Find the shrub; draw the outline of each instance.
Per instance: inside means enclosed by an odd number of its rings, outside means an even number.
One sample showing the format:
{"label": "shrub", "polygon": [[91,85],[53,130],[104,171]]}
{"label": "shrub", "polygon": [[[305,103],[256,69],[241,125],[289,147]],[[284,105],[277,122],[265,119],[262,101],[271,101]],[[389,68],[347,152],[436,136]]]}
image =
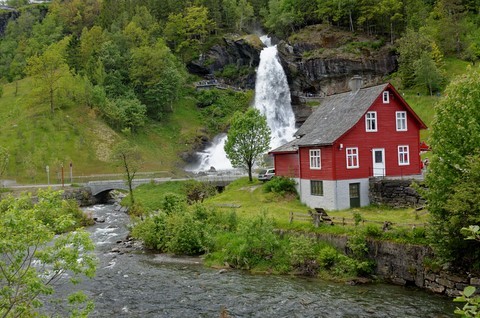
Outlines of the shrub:
{"label": "shrub", "polygon": [[316,242],[311,238],[301,235],[303,236],[294,236],[290,238],[290,248],[289,255],[292,266],[300,271],[303,275],[312,276],[316,276],[319,266],[316,260],[315,249]]}
{"label": "shrub", "polygon": [[195,255],[205,252],[203,241],[204,235],[204,228],[200,222],[194,219],[192,213],[185,212],[187,213],[175,214],[170,215],[167,220],[167,227],[170,237],[167,246],[168,253],[169,252],[182,255]]}
{"label": "shrub", "polygon": [[143,241],[146,248],[153,249],[163,252],[167,252],[167,244],[168,240],[166,222],[167,216],[165,212],[161,211],[154,214],[148,216],[143,220],[135,223],[132,229],[131,234],[133,238]]}
{"label": "shrub", "polygon": [[187,209],[186,201],[185,197],[174,193],[167,193],[166,195],[165,193],[163,200],[161,204],[162,209],[165,213],[170,214],[176,213],[183,212]]}
{"label": "shrub", "polygon": [[379,226],[372,224],[368,224],[365,228],[364,232],[367,237],[378,238],[382,236],[383,234],[383,233]]}
{"label": "shrub", "polygon": [[273,178],[264,185],[264,191],[268,193],[269,192],[277,193],[281,195],[285,195],[286,193],[290,193],[297,194],[295,186],[296,184],[294,180],[289,178],[283,177],[276,177],[274,178]]}
{"label": "shrub", "polygon": [[198,202],[203,202],[204,199],[216,194],[216,189],[214,185],[210,183],[193,180],[190,180],[185,183],[185,190],[188,204],[192,204]]}
{"label": "shrub", "polygon": [[360,222],[362,222],[363,219],[360,213],[356,212],[353,213],[353,214],[355,225],[356,226],[358,226]]}
{"label": "shrub", "polygon": [[323,268],[327,269],[327,270],[332,268],[335,264],[337,261],[339,256],[339,252],[334,248],[330,246],[329,246],[322,248],[319,253],[318,256],[319,265]]}
{"label": "shrub", "polygon": [[252,219],[245,220],[241,222],[235,236],[235,240],[226,244],[225,249],[225,260],[235,267],[249,269],[262,261],[270,259],[273,257],[275,250],[279,245],[278,237],[273,231],[273,221],[264,215],[260,215]]}
{"label": "shrub", "polygon": [[365,235],[363,235],[359,233],[356,233],[350,237],[349,238],[347,242],[347,246],[349,249],[352,255],[355,259],[362,260],[366,258],[368,252],[368,248]]}

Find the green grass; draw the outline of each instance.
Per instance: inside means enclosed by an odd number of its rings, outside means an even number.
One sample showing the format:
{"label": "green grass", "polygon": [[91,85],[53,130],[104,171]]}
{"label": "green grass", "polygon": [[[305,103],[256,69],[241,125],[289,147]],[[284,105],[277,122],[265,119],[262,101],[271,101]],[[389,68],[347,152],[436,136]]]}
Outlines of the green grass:
{"label": "green grass", "polygon": [[[154,211],[160,209],[163,198],[165,194],[170,193],[180,194],[184,194],[184,182],[176,181],[169,182],[155,184],[153,183],[141,185],[134,190],[134,195],[136,202],[140,203],[143,208],[149,211]],[[124,199],[126,205],[129,201],[128,198]]]}
{"label": "green grass", "polygon": [[112,149],[120,141],[130,139],[139,146],[145,161],[142,171],[167,171],[171,174],[183,174],[181,168],[183,163],[179,158],[179,153],[190,149],[203,124],[193,98],[188,97],[194,93],[190,92],[174,105],[174,111],[162,122],[148,122],[145,128],[137,134],[127,135],[112,130],[99,116],[98,112],[83,105],[76,105],[69,108],[58,109],[52,116],[47,105],[34,102],[28,94],[33,83],[29,77],[18,82],[18,93],[15,97],[15,83],[3,85],[4,93],[0,100],[0,122],[2,126],[0,133],[0,145],[8,150],[10,154],[9,166],[6,173],[2,178],[15,180],[22,183],[47,183],[46,166],[50,167],[50,182],[55,183],[60,181],[62,163],[65,168],[65,176],[69,175],[68,166],[72,161],[74,177],[87,175],[116,173],[123,172],[111,163],[109,157]]}
{"label": "green grass", "polygon": [[[359,231],[367,231],[376,226],[384,239],[414,243],[425,243],[425,236],[416,237],[417,233],[413,233],[412,228],[423,229],[424,225],[428,221],[429,215],[427,211],[416,211],[412,208],[400,209],[393,209],[386,207],[374,206],[338,211],[327,211],[328,215],[334,218],[335,226],[325,225],[315,228],[311,221],[295,219],[290,223],[290,212],[308,213],[309,208],[300,202],[298,198],[292,195],[282,196],[272,193],[265,193],[264,188],[265,184],[256,180],[250,184],[247,178],[241,178],[228,185],[223,192],[205,200],[204,204],[229,214],[233,209],[238,217],[250,219],[256,216],[263,214],[274,219],[276,227],[280,229],[308,232],[333,234],[338,235],[349,234]],[[167,182],[165,183],[143,185],[134,190],[135,200],[148,210],[152,211],[160,209],[163,196],[167,193],[185,194],[184,182]],[[385,233],[381,232],[382,224],[386,221],[393,223],[392,230]],[[353,220],[357,212],[365,222],[355,226]],[[341,221],[343,217],[348,223],[344,226]]]}

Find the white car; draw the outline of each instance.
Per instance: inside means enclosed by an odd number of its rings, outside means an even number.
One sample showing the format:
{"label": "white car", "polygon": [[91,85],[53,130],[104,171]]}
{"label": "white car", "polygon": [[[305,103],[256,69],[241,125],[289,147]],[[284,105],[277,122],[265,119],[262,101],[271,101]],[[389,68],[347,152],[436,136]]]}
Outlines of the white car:
{"label": "white car", "polygon": [[258,180],[263,182],[271,180],[275,175],[275,169],[273,168],[268,168],[270,169],[265,169],[261,170],[258,176]]}

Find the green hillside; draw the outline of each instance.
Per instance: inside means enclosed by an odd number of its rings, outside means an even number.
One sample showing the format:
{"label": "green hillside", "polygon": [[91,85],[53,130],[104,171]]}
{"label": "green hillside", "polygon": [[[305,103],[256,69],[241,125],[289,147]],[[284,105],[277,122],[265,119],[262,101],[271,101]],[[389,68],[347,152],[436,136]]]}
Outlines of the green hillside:
{"label": "green hillside", "polygon": [[119,171],[110,163],[109,156],[114,145],[122,140],[128,139],[140,146],[145,163],[143,171],[166,171],[170,174],[179,172],[183,163],[179,160],[178,153],[190,149],[190,144],[202,126],[199,113],[195,104],[195,99],[187,95],[175,104],[175,111],[162,123],[150,121],[138,134],[123,134],[110,128],[99,115],[97,111],[84,106],[58,110],[52,116],[46,105],[37,106],[29,100],[28,92],[32,84],[30,78],[18,81],[18,91],[15,97],[15,83],[4,85],[4,93],[0,101],[0,120],[2,127],[0,134],[0,145],[10,150],[11,158],[5,178],[11,178],[23,182],[46,182],[45,165],[49,166],[53,179],[63,163],[66,168],[72,161],[75,176],[97,174],[114,173]]}

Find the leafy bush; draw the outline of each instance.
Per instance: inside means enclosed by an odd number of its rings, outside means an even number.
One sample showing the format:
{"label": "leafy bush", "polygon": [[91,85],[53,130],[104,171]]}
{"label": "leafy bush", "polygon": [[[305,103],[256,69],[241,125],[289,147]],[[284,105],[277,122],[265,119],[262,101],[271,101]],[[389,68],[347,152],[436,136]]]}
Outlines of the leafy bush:
{"label": "leafy bush", "polygon": [[161,207],[164,212],[168,214],[171,214],[184,211],[187,209],[186,200],[184,196],[173,193],[167,193],[166,195],[165,193],[163,200],[161,204]]}
{"label": "leafy bush", "polygon": [[364,232],[367,237],[378,238],[382,236],[383,234],[383,233],[379,226],[373,224],[370,224],[366,225]]}
{"label": "leafy bush", "polygon": [[298,270],[300,270],[303,275],[312,276],[316,276],[319,266],[316,259],[316,253],[315,248],[316,242],[312,238],[304,236],[294,236],[290,238],[290,251],[289,255],[292,266]]}
{"label": "leafy bush", "polygon": [[151,249],[155,249],[161,252],[166,252],[167,250],[168,237],[167,236],[167,226],[166,222],[167,218],[167,214],[162,211],[149,215],[141,221],[135,223],[132,229],[131,234],[133,238],[143,241],[145,247]]}
{"label": "leafy bush", "polygon": [[168,217],[167,223],[168,235],[170,236],[167,245],[167,250],[169,252],[181,255],[196,255],[204,252],[203,238],[205,229],[199,221],[195,220],[191,213],[185,212],[187,213],[173,214]]}
{"label": "leafy bush", "polygon": [[225,247],[225,261],[238,268],[250,269],[262,261],[272,258],[276,249],[279,245],[279,238],[273,231],[273,220],[268,218],[264,214],[251,219],[245,220],[239,224],[239,227],[235,235],[235,240],[228,242]]}
{"label": "leafy bush", "polygon": [[204,199],[216,194],[216,189],[214,185],[210,183],[193,180],[190,180],[185,183],[185,188],[187,200],[188,203],[191,204],[198,202],[203,202]]}
{"label": "leafy bush", "polygon": [[352,255],[355,259],[362,260],[366,258],[368,252],[368,248],[365,235],[363,235],[359,233],[355,233],[354,235],[350,236],[347,242],[347,246],[349,249]]}
{"label": "leafy bush", "polygon": [[318,260],[321,267],[326,269],[330,269],[334,266],[337,261],[339,257],[339,252],[334,248],[330,246],[329,246],[322,248],[318,255]]}
{"label": "leafy bush", "polygon": [[290,193],[297,194],[295,186],[296,184],[294,180],[290,178],[282,177],[274,177],[264,185],[264,191],[268,193],[269,192],[278,193],[276,194],[284,195],[288,193]]}

